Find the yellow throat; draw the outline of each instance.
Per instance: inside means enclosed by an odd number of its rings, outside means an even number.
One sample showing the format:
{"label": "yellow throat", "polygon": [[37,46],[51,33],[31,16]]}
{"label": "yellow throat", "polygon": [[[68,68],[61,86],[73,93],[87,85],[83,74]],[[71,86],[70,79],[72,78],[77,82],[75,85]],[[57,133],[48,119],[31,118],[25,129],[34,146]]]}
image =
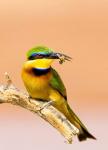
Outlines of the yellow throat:
{"label": "yellow throat", "polygon": [[35,68],[45,69],[49,68],[54,60],[55,59],[48,59],[45,58],[41,59],[29,60],[24,63],[24,68],[28,70],[28,69]]}

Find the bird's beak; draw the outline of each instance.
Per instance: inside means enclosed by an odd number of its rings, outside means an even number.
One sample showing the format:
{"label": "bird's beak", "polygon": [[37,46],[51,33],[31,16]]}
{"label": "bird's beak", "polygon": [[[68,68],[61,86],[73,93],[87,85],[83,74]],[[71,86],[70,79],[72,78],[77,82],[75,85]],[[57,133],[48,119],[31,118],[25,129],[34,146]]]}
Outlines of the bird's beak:
{"label": "bird's beak", "polygon": [[59,59],[61,61],[58,61],[62,64],[64,62],[66,61],[64,60],[71,61],[72,58],[71,57],[61,53],[51,53],[51,56],[50,54],[49,58],[54,59]]}

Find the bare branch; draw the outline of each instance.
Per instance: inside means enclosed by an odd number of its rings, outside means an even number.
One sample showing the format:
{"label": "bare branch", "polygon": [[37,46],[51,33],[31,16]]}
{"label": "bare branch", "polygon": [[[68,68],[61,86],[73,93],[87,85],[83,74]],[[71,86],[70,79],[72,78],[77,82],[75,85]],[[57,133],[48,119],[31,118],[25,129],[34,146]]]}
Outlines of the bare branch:
{"label": "bare branch", "polygon": [[29,98],[29,95],[19,90],[13,85],[11,80],[8,74],[6,72],[5,75],[7,81],[7,85],[5,86],[1,85],[0,88],[0,103],[10,103],[14,105],[18,105],[35,113],[36,113],[42,118],[48,122],[55,128],[64,136],[68,143],[72,143],[72,139],[73,135],[77,135],[79,132],[79,130],[73,125],[69,122],[65,116],[50,104],[51,103],[41,101],[34,99]]}

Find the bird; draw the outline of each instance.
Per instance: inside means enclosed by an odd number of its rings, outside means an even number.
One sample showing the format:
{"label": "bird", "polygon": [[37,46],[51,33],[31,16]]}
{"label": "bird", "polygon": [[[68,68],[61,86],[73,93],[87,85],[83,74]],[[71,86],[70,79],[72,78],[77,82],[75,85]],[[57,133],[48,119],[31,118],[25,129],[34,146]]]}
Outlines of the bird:
{"label": "bird", "polygon": [[88,130],[78,117],[71,108],[67,100],[67,92],[64,84],[60,76],[57,72],[52,66],[52,64],[55,60],[59,60],[60,65],[61,64],[66,61],[71,61],[72,58],[71,57],[61,53],[56,52],[52,49],[45,46],[35,46],[27,51],[27,58],[23,65],[22,70],[21,76],[25,86],[31,98],[49,102],[52,102],[52,105],[64,115],[78,130],[79,128],[78,139],[79,141],[83,141],[87,139],[87,138],[96,139]]}

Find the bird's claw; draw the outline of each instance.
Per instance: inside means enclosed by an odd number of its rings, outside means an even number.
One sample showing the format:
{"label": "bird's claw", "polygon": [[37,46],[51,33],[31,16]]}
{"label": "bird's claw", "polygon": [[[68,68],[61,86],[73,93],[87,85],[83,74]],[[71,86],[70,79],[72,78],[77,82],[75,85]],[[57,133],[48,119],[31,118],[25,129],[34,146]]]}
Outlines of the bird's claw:
{"label": "bird's claw", "polygon": [[46,108],[54,103],[52,102],[54,101],[49,101],[47,102],[41,107],[39,111],[41,111],[45,108]]}

